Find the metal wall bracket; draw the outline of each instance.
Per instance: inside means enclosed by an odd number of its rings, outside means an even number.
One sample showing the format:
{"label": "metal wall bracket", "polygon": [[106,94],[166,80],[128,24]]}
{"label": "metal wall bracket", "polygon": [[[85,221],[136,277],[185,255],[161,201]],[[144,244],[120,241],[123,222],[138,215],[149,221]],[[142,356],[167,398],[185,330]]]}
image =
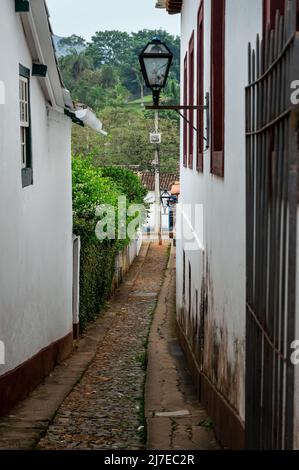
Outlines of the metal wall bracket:
{"label": "metal wall bracket", "polygon": [[198,105],[192,106],[186,105],[149,105],[145,106],[146,109],[151,110],[157,110],[159,111],[168,110],[177,112],[188,124],[190,126],[192,126],[195,131],[198,132],[198,129],[193,125],[191,123],[187,118],[181,111],[192,110],[197,110],[202,109],[205,111],[206,121],[205,135],[202,136],[206,143],[205,150],[208,150],[210,147],[210,100],[209,93],[206,93],[205,98],[205,105]]}
{"label": "metal wall bracket", "polygon": [[32,76],[36,76],[41,78],[45,78],[47,76],[47,72],[48,68],[47,65],[37,63],[33,63],[32,68]]}
{"label": "metal wall bracket", "polygon": [[15,0],[15,11],[18,13],[27,13],[30,11],[30,7],[29,0]]}

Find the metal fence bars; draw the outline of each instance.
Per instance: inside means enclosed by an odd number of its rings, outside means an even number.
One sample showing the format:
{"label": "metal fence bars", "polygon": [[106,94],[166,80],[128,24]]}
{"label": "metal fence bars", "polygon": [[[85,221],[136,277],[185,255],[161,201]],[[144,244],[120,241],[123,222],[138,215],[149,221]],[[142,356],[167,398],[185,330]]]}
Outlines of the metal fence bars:
{"label": "metal fence bars", "polygon": [[294,366],[291,362],[291,344],[295,339],[296,265],[296,241],[298,174],[298,157],[297,132],[293,125],[293,119],[297,107],[291,103],[292,82],[299,79],[299,37],[297,33],[297,0],[287,1],[284,17],[277,12],[275,29],[265,31],[263,39],[257,38],[255,51],[249,45],[249,84],[246,88],[246,158],[247,228],[247,303],[246,326],[246,447],[252,449],[292,449],[293,443],[294,385]]}

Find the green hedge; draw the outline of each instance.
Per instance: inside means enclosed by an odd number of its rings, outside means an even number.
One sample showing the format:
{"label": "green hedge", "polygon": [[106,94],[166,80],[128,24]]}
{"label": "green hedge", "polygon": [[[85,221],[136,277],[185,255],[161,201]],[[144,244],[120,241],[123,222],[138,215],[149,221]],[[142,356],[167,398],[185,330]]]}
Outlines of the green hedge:
{"label": "green hedge", "polygon": [[111,178],[119,187],[122,191],[127,197],[130,203],[142,203],[144,199],[147,194],[147,189],[141,183],[140,178],[131,171],[130,170],[116,167],[106,167],[101,170],[104,177]]}
{"label": "green hedge", "polygon": [[[98,241],[95,235],[95,228],[98,220],[96,216],[96,207],[101,204],[110,204],[117,209],[118,198],[126,195],[130,203],[142,204],[146,194],[146,190],[137,176],[129,170],[116,168],[109,168],[101,169],[94,166],[91,160],[76,156],[73,160],[73,230],[76,235],[81,237],[80,282],[80,327],[82,332],[88,321],[93,321],[100,312],[110,294],[115,268],[115,258],[118,253],[130,240],[108,240]],[[132,218],[127,218],[128,224]]]}
{"label": "green hedge", "polygon": [[87,322],[95,320],[96,316],[99,314],[110,294],[115,265],[115,257],[117,253],[116,245],[109,242],[104,242],[101,244],[86,240],[82,243],[81,252],[80,289],[80,327],[83,332]]}

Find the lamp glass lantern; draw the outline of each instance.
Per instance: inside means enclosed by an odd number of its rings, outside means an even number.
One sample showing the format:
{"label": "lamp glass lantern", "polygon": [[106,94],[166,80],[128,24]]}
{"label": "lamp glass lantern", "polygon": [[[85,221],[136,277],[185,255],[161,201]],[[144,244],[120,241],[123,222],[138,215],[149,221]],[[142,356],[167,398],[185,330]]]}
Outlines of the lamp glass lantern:
{"label": "lamp glass lantern", "polygon": [[148,43],[141,53],[139,58],[141,69],[145,82],[146,86],[152,90],[153,94],[154,105],[158,106],[159,102],[160,91],[165,87],[169,73],[173,58],[173,54],[165,43],[161,42],[160,38],[155,38],[149,43]]}
{"label": "lamp glass lantern", "polygon": [[166,210],[169,206],[170,205],[171,193],[169,191],[165,190],[162,192],[161,193],[161,201],[163,209]]}

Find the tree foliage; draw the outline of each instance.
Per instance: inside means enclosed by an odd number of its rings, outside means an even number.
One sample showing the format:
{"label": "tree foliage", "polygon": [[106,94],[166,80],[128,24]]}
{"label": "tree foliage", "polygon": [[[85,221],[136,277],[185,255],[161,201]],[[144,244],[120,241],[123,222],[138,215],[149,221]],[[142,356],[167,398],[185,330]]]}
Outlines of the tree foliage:
{"label": "tree foliage", "polygon": [[[105,138],[85,128],[74,126],[73,131],[73,154],[86,156],[91,155],[95,164],[101,167],[116,165],[130,165],[139,166],[141,170],[150,170],[152,167],[152,162],[154,158],[154,147],[150,142],[149,137],[149,133],[154,131],[154,119],[153,112],[149,111],[144,112],[140,109],[131,109],[127,107],[109,107],[101,111],[100,117],[109,135]],[[161,172],[176,172],[179,159],[179,127],[177,121],[170,119],[161,112],[159,123],[162,139],[162,143],[160,146],[160,156]]]}
{"label": "tree foliage", "polygon": [[[144,30],[130,34],[118,31],[105,31],[95,33],[90,43],[85,43],[83,39],[75,35],[60,41],[61,46],[67,49],[67,53],[59,59],[60,67],[66,87],[70,90],[73,100],[88,105],[96,111],[108,132],[108,137],[104,138],[85,129],[74,127],[73,138],[73,155],[91,155],[98,166],[125,165],[139,165],[143,169],[152,169],[154,147],[149,142],[149,133],[154,130],[153,113],[144,109],[144,103],[150,91],[145,88],[138,59],[139,54],[145,45],[154,37],[158,36],[169,45],[174,54],[174,60],[167,86],[161,98],[165,103],[176,104],[180,102],[180,87],[179,83],[180,67],[180,42],[178,37],[174,37],[162,30]],[[162,112],[160,116],[160,128],[162,135],[162,143],[160,147],[161,167],[162,172],[176,172],[179,155],[179,118],[174,112]]]}
{"label": "tree foliage", "polygon": [[[113,88],[118,84],[127,89],[129,94],[133,97],[142,97],[144,93],[144,85],[139,64],[138,57],[144,46],[154,37],[159,37],[168,44],[174,55],[173,64],[170,73],[170,78],[178,83],[180,79],[180,42],[179,37],[175,37],[162,30],[143,30],[138,32],[129,34],[125,32],[117,31],[97,31],[88,44],[81,37],[74,35],[60,40],[58,47],[67,52],[60,59],[60,65],[64,80],[71,91],[74,86],[82,77],[83,70],[88,70],[93,73],[97,74],[97,71],[102,70],[105,79],[97,83],[97,86],[105,88]],[[78,99],[82,101],[80,97],[80,92],[83,91],[82,83],[76,85],[76,91]],[[108,75],[112,76],[112,85],[110,82]],[[87,104],[93,106],[91,99]]]}
{"label": "tree foliage", "polygon": [[68,52],[75,50],[81,49],[85,49],[86,47],[86,41],[81,37],[77,35],[74,34],[69,37],[65,38],[61,38],[58,45],[60,49],[64,50],[64,53],[66,53],[65,48],[68,48]]}
{"label": "tree foliage", "polygon": [[[133,172],[127,169],[117,168],[100,168],[94,165],[91,158],[83,158],[80,156],[74,158],[72,163],[73,185],[73,208],[74,232],[84,238],[88,238],[95,239],[94,235],[96,224],[98,220],[97,209],[100,205],[108,205],[114,208],[117,223],[118,205],[118,201],[121,196],[126,196],[129,203],[143,204],[147,192],[140,180]],[[127,217],[127,223],[130,223],[132,217]],[[124,243],[128,243],[127,239]]]}
{"label": "tree foliage", "polygon": [[131,171],[125,168],[113,167],[107,167],[101,169],[103,177],[112,179],[116,183],[123,193],[127,196],[128,202],[132,204],[134,203],[139,204],[144,202],[144,199],[147,194],[147,189],[142,185],[139,177]]}
{"label": "tree foliage", "polygon": [[109,204],[116,208],[117,208],[118,197],[121,195],[120,189],[112,179],[103,177],[101,169],[96,167],[92,164],[91,159],[85,159],[78,157],[73,159],[72,171],[73,175],[73,204],[74,226],[77,220],[91,221],[95,221],[95,215],[97,206],[104,204]]}

